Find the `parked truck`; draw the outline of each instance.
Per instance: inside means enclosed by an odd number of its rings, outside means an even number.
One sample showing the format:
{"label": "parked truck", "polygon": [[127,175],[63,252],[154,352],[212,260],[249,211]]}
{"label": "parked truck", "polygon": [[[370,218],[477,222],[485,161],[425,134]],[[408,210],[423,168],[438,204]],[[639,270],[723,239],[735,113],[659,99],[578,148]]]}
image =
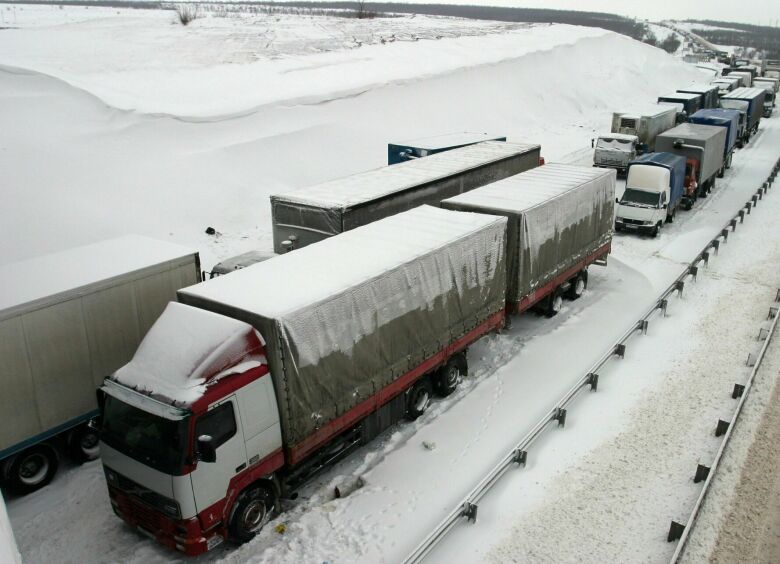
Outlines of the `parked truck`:
{"label": "parked truck", "polygon": [[430,156],[357,174],[288,193],[271,196],[274,248],[276,253],[283,253],[335,235],[423,204],[437,205],[442,200],[455,195],[538,166],[540,161],[540,145],[488,141]]}
{"label": "parked truck", "polygon": [[638,136],[637,154],[654,150],[656,135],[674,126],[676,122],[676,111],[674,107],[652,104],[630,111],[613,112],[611,133],[617,133]]}
{"label": "parked truck", "polygon": [[507,141],[506,137],[493,135],[485,133],[463,132],[453,133],[426,137],[388,144],[388,165],[396,164],[454,149],[487,141]]}
{"label": "parked truck", "polygon": [[775,97],[777,82],[775,79],[771,79],[757,78],[754,82],[754,88],[763,88],[765,92],[763,107],[762,117],[769,118],[771,116],[775,106]]}
{"label": "parked truck", "polygon": [[721,97],[741,86],[741,80],[736,77],[731,78],[727,77],[721,77],[713,80],[711,84],[718,86],[718,96]]}
{"label": "parked truck", "polygon": [[719,92],[719,88],[717,84],[692,84],[692,85],[679,89],[678,92],[683,93],[691,93],[699,96],[699,105],[700,109],[710,109],[718,107]]}
{"label": "parked truck", "polygon": [[686,157],[664,152],[657,152],[644,155],[631,162],[627,174],[625,191],[618,203],[615,219],[615,230],[619,232],[623,230],[649,234],[653,237],[657,236],[664,223],[671,223],[676,215],[676,211],[683,201],[685,191],[686,169]]}
{"label": "parked truck", "polygon": [[745,71],[731,71],[726,76],[739,79],[742,87],[752,87],[752,73]]}
{"label": "parked truck", "polygon": [[56,474],[60,453],[67,453],[80,462],[98,457],[97,433],[90,424],[98,414],[95,391],[104,378],[129,360],[144,335],[179,289],[197,282],[200,278],[198,253],[184,247],[139,236],[126,236],[0,267],[3,291],[0,295],[0,354],[2,358],[0,406],[8,423],[0,426],[0,473],[11,488],[24,494],[45,486]]}
{"label": "parked truck", "polygon": [[[212,270],[209,274],[209,278],[213,278],[217,276],[225,275],[252,265],[261,262],[268,260],[279,255],[271,251],[265,251],[254,249],[223,260],[213,266]],[[206,278],[204,274],[203,278]]]}
{"label": "parked truck", "polygon": [[165,545],[191,555],[203,553],[228,539],[244,543],[263,527],[272,511],[304,480],[403,418],[416,419],[426,410],[434,392],[443,397],[453,392],[467,371],[466,347],[504,324],[506,296],[506,218],[482,214],[468,214],[423,206],[360,227],[311,246],[181,290],[149,332],[131,361],[106,380],[102,390],[101,451],[112,508],[124,521]]}
{"label": "parked truck", "polygon": [[759,124],[763,113],[764,107],[765,90],[762,88],[739,88],[729,93],[725,96],[721,97],[720,104],[722,108],[731,109],[745,109],[745,103],[747,103],[746,112],[746,118],[747,142],[752,134],[757,133]]}
{"label": "parked truck", "polygon": [[669,104],[670,105],[679,105],[682,110],[677,112],[677,123],[683,122],[691,115],[702,108],[702,95],[698,93],[677,92],[657,97],[659,105]]}
{"label": "parked truck", "polygon": [[725,168],[730,168],[739,133],[741,114],[738,110],[719,109],[713,109],[701,110],[692,115],[689,119],[690,123],[725,127],[727,131],[724,153],[724,160]]}
{"label": "parked truck", "polygon": [[615,171],[560,164],[546,165],[482,187],[467,193],[442,201],[441,206],[447,209],[508,216],[507,239],[507,311],[521,312],[535,306],[550,317],[560,312],[564,296],[576,300],[587,286],[589,264],[605,264],[611,247],[616,175]]}
{"label": "parked truck", "polygon": [[594,167],[605,168],[612,168],[621,173],[625,173],[628,163],[636,157],[638,148],[638,137],[634,135],[615,133],[600,136],[595,140],[594,147]]}
{"label": "parked truck", "polygon": [[696,198],[705,197],[714,188],[717,176],[721,175],[725,167],[724,158],[727,135],[727,129],[719,126],[704,125],[684,123],[660,135],[657,140],[657,147],[660,152],[667,152],[683,156],[690,161],[691,165],[695,170],[695,192],[684,195],[686,207],[693,204]]}

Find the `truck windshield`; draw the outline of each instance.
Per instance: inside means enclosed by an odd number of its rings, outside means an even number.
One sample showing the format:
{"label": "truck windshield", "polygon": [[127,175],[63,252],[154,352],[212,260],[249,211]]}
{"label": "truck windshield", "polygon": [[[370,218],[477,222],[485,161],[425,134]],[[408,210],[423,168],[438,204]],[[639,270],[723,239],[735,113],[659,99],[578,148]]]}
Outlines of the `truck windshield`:
{"label": "truck windshield", "polygon": [[598,139],[596,147],[602,149],[610,149],[622,151],[626,152],[630,152],[633,146],[633,142],[629,140],[625,139],[620,139],[606,138],[602,137]]}
{"label": "truck windshield", "polygon": [[105,401],[101,430],[101,440],[111,447],[136,460],[167,474],[176,475],[181,472],[185,451],[185,439],[187,435],[187,420],[170,420],[147,412],[107,395]]}
{"label": "truck windshield", "polygon": [[659,193],[633,189],[631,188],[626,188],[622,197],[621,202],[623,204],[644,206],[651,207],[659,207],[660,198]]}

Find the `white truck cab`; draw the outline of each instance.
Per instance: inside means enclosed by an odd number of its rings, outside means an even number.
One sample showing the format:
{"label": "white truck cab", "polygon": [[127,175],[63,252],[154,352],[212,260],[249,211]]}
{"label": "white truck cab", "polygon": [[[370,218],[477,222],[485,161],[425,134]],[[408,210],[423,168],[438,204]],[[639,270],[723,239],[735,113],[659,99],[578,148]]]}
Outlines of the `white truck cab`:
{"label": "white truck cab", "polygon": [[264,343],[258,333],[247,323],[171,302],[142,344],[131,362],[105,381],[102,391],[101,453],[112,507],[118,516],[158,542],[193,556],[205,552],[230,537],[249,537],[270,515],[272,507],[263,496],[247,497],[248,486],[262,482],[266,488],[275,488],[270,476],[283,465],[282,440],[274,386],[264,356]]}
{"label": "white truck cab", "polygon": [[594,149],[594,167],[614,168],[621,172],[625,173],[629,162],[633,160],[637,155],[638,136],[634,135],[615,133],[601,135],[595,140]]}
{"label": "white truck cab", "polygon": [[616,214],[616,230],[630,230],[646,232],[655,237],[667,216],[667,207],[670,196],[670,178],[671,174],[669,170],[658,166],[635,164],[628,169],[625,191],[618,202]]}

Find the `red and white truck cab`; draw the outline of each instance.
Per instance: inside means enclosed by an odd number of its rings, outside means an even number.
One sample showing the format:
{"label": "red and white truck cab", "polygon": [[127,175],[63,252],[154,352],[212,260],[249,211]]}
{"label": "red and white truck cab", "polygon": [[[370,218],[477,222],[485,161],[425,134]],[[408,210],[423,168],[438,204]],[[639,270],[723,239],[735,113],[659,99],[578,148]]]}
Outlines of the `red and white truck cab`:
{"label": "red and white truck cab", "polygon": [[[247,323],[172,302],[139,348],[133,360],[105,382],[102,391],[101,451],[112,507],[120,518],[161,543],[193,556],[204,552],[231,536],[246,541],[269,517],[279,490],[271,475],[284,464],[278,412],[261,336]],[[245,492],[250,483],[264,486]]]}

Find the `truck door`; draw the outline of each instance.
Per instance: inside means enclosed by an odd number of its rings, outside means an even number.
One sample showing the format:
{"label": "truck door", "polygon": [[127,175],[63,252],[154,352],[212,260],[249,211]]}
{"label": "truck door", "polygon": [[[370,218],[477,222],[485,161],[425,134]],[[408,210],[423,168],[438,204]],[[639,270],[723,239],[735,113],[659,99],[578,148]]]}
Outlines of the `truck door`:
{"label": "truck door", "polygon": [[243,430],[240,421],[239,407],[235,396],[231,396],[211,406],[207,412],[199,417],[195,429],[195,440],[202,435],[210,435],[216,451],[216,461],[212,463],[199,461],[196,468],[191,475],[196,507],[198,514],[225,497],[232,477],[246,467],[247,459]]}

